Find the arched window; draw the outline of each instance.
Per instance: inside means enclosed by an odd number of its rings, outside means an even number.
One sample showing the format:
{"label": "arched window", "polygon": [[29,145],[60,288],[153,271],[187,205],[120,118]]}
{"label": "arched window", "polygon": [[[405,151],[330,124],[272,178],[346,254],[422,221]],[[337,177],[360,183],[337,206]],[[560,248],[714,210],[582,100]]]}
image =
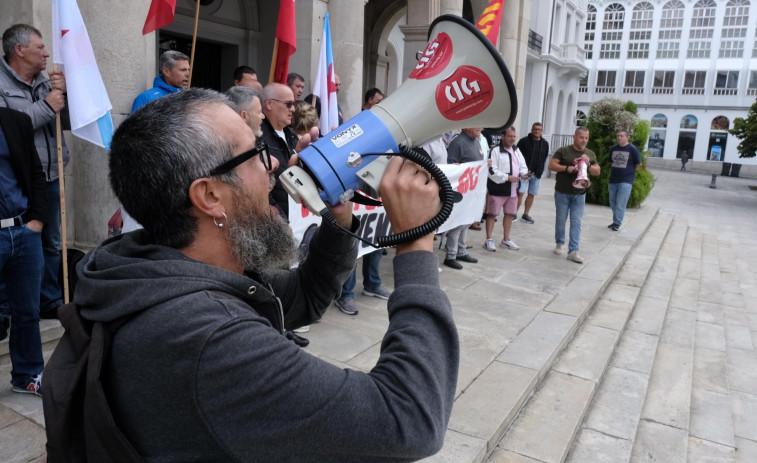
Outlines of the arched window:
{"label": "arched window", "polygon": [[577,110],[576,112],[575,125],[578,126],[585,126],[586,121],[587,117],[586,113],[581,110]]}
{"label": "arched window", "polygon": [[667,126],[667,117],[664,115],[659,113],[652,117],[651,122],[651,127],[654,128],[666,128]]}
{"label": "arched window", "polygon": [[685,115],[681,120],[680,128],[683,129],[689,129],[696,130],[698,126],[698,120],[695,116],[691,115]]}
{"label": "arched window", "polygon": [[594,40],[595,36],[596,24],[596,20],[597,10],[593,5],[589,5],[587,9],[586,27],[585,30],[584,47],[586,55],[585,56],[587,60],[592,59],[593,45]]}
{"label": "arched window", "polygon": [[709,58],[711,50],[711,40],[713,36],[715,23],[716,5],[714,0],[700,0],[694,5],[690,31],[687,58]]}
{"label": "arched window", "polygon": [[647,2],[641,2],[634,7],[632,16],[627,58],[630,59],[647,59],[649,56],[649,46],[651,39],[652,25],[654,9],[651,3]]}
{"label": "arched window", "polygon": [[711,126],[711,130],[716,131],[725,131],[729,130],[730,122],[726,116],[721,115],[716,117],[712,121]]}
{"label": "arched window", "polygon": [[663,6],[660,24],[657,58],[678,58],[680,45],[681,33],[683,25],[684,4],[678,0],[672,0]]}
{"label": "arched window", "polygon": [[722,29],[719,56],[721,58],[739,58],[743,57],[744,45],[747,28],[747,23],[749,15],[749,0],[730,0],[726,6]]}
{"label": "arched window", "polygon": [[622,38],[625,11],[622,5],[615,3],[608,6],[605,11],[604,16],[600,50],[600,59],[620,59],[620,50]]}

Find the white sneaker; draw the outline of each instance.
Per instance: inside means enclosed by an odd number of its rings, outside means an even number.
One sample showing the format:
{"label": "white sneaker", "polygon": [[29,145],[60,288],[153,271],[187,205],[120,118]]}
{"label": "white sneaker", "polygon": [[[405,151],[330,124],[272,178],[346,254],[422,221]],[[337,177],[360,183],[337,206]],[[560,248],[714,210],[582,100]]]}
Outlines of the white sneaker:
{"label": "white sneaker", "polygon": [[310,325],[306,325],[292,330],[294,333],[298,333],[298,334],[302,333],[306,333],[310,331]]}
{"label": "white sneaker", "polygon": [[520,250],[519,246],[510,239],[506,240],[502,240],[501,245],[511,250]]}
{"label": "white sneaker", "polygon": [[580,264],[580,263],[584,263],[584,259],[576,253],[578,252],[576,251],[572,251],[574,252],[570,252],[567,256],[567,259]]}
{"label": "white sneaker", "polygon": [[563,249],[564,245],[562,244],[556,244],[556,246],[553,252],[554,254],[558,255],[562,255],[563,253]]}
{"label": "white sneaker", "polygon": [[487,239],[484,244],[483,247],[487,250],[493,252],[497,251],[496,250],[496,247],[493,241],[493,239]]}

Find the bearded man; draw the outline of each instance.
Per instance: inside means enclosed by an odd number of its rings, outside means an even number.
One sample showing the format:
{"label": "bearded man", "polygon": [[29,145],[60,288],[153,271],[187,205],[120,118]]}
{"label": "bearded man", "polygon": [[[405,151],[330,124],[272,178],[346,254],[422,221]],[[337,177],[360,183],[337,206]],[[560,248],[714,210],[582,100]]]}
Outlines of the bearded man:
{"label": "bearded man", "polygon": [[[431,234],[397,247],[394,262],[395,290],[388,303],[389,325],[376,366],[368,373],[341,368],[309,354],[285,338],[284,331],[320,319],[356,263],[357,240],[332,224],[321,225],[310,242],[308,256],[296,269],[288,270],[296,252],[285,221],[269,207],[268,196],[278,161],[257,146],[252,129],[230,108],[228,98],[211,90],[191,89],[158,99],[124,121],[113,136],[110,159],[110,183],[117,197],[145,229],[113,237],[87,255],[80,265],[75,301],[83,318],[108,322],[129,317],[114,335],[111,356],[105,372],[105,391],[118,426],[145,461],[274,461],[278,462],[407,461],[426,457],[440,450],[454,400],[459,354],[458,339],[449,301],[440,288]],[[382,197],[394,232],[399,233],[428,221],[440,208],[438,184],[419,166],[396,157],[389,165],[381,184]],[[360,227],[349,203],[330,208],[339,226],[354,232]]]}

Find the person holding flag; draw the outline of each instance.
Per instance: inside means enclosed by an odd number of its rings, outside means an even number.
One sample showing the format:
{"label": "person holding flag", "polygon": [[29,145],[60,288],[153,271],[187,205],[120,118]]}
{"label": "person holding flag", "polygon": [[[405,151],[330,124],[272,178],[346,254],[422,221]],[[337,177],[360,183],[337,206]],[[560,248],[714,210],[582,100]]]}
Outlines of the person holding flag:
{"label": "person holding flag", "polygon": [[[46,183],[44,189],[45,200],[49,206],[41,220],[45,225],[41,234],[44,259],[44,267],[40,297],[40,314],[42,318],[55,318],[55,309],[63,303],[63,295],[58,279],[58,272],[61,265],[61,218],[59,176],[64,174],[58,168],[56,147],[57,143],[55,121],[57,113],[68,116],[66,93],[67,89],[66,80],[62,71],[52,71],[45,75],[48,55],[40,30],[26,24],[15,24],[4,31],[2,38],[4,57],[0,62],[0,105],[26,113],[31,118],[34,129],[34,143],[44,171]],[[0,311],[8,311],[4,280],[0,282]],[[61,138],[63,165],[67,165],[69,156],[65,141]]]}

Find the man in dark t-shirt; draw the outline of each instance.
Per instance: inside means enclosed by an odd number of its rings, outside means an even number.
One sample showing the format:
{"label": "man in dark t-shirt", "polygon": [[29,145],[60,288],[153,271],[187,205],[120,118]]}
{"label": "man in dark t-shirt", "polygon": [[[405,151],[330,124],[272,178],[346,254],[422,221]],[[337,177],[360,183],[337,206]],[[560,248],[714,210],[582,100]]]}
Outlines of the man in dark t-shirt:
{"label": "man in dark t-shirt", "polygon": [[594,152],[586,148],[589,138],[589,131],[584,127],[578,127],[574,133],[572,145],[559,148],[554,154],[548,167],[551,171],[556,172],[555,195],[556,214],[555,235],[556,246],[554,250],[554,254],[561,255],[565,241],[565,227],[566,221],[570,215],[570,234],[568,259],[577,263],[584,263],[583,259],[578,253],[581,230],[581,221],[585,204],[585,189],[577,188],[572,185],[578,174],[578,167],[575,162],[577,158],[582,158],[588,167],[588,175],[599,176],[601,169],[598,163]]}
{"label": "man in dark t-shirt", "polygon": [[639,150],[628,141],[628,133],[622,130],[617,133],[617,138],[618,144],[614,145],[610,150],[610,155],[612,163],[610,176],[608,185],[610,206],[613,212],[613,222],[607,227],[616,232],[620,229],[623,219],[627,203],[630,196],[635,176],[635,171],[641,164],[641,155]]}

